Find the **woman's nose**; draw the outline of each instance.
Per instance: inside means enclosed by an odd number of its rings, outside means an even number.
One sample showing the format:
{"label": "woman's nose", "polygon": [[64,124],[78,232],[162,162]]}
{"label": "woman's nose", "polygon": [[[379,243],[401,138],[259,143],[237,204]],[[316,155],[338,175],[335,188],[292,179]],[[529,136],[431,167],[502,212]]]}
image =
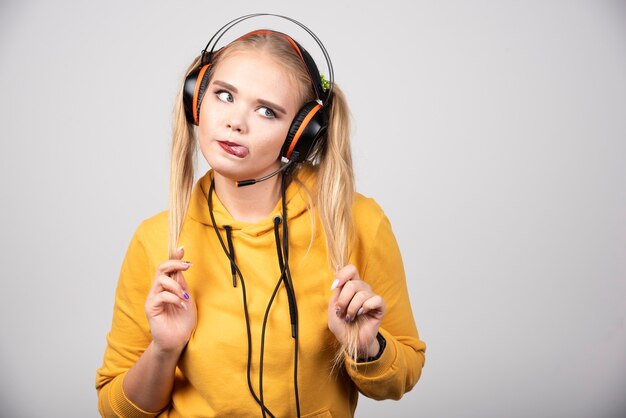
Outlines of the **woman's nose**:
{"label": "woman's nose", "polygon": [[233,131],[240,133],[245,133],[245,118],[242,113],[242,110],[236,109],[234,105],[233,108],[227,117],[226,122],[226,127]]}

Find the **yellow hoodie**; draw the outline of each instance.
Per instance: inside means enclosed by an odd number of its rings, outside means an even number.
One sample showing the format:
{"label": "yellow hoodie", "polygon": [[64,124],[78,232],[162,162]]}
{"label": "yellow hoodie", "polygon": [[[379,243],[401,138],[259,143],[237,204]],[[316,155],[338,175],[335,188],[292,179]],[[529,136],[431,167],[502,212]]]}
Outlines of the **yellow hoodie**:
{"label": "yellow hoodie", "polygon": [[[113,319],[102,366],[97,372],[98,409],[105,417],[236,417],[261,416],[261,409],[250,393],[246,376],[248,342],[244,314],[241,282],[234,288],[230,263],[218,240],[209,215],[207,197],[212,177],[211,170],[195,184],[179,243],[185,247],[185,258],[194,264],[183,274],[197,305],[197,325],[179,361],[170,404],[165,410],[155,413],[143,411],[126,398],[121,385],[125,375],[149,345],[151,337],[144,306],[157,266],[168,258],[168,216],[166,211],[142,222],[131,241],[123,263],[116,292]],[[307,206],[308,194],[296,181],[287,188],[289,240],[289,264],[296,297],[299,323],[298,388],[301,417],[353,417],[359,392],[373,399],[398,399],[415,385],[420,376],[424,361],[425,344],[419,339],[411,310],[401,256],[388,219],[375,201],[358,194],[353,209],[357,238],[350,260],[360,274],[385,301],[387,310],[379,331],[387,343],[382,355],[374,361],[354,363],[347,357],[343,369],[331,371],[331,363],[337,348],[336,339],[327,327],[327,307],[335,274],[328,264],[324,232],[318,217],[313,220]],[[214,193],[212,199],[216,223],[226,243],[224,225],[231,226],[235,260],[244,277],[251,330],[251,379],[255,392],[259,397],[259,360],[262,324],[268,303],[280,276],[273,221],[274,217],[281,214],[281,202],[266,219],[254,224],[234,220]],[[266,328],[263,368],[263,394],[265,404],[276,417],[296,417],[296,406],[293,381],[294,349],[286,290],[281,286],[271,306]],[[314,176],[307,172],[300,176],[309,190],[314,190]]]}

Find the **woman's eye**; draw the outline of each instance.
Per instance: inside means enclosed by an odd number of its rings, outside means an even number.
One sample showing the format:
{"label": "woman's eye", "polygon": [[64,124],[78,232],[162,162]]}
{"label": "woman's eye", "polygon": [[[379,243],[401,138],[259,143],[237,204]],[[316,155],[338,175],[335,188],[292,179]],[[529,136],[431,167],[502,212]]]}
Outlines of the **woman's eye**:
{"label": "woman's eye", "polygon": [[265,107],[260,107],[257,111],[258,113],[267,118],[274,118],[277,116],[276,115],[272,109]]}
{"label": "woman's eye", "polygon": [[216,93],[216,94],[219,99],[225,102],[231,102],[233,101],[233,97],[232,96],[229,92],[225,91],[220,91]]}

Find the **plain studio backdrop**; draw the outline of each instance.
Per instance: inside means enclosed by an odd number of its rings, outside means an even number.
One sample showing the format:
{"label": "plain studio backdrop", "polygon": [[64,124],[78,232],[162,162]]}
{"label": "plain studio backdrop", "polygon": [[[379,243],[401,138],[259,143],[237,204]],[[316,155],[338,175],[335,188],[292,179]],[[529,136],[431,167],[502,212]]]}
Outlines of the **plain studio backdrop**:
{"label": "plain studio backdrop", "polygon": [[[166,208],[172,107],[185,68],[222,24],[239,15],[261,11],[285,14],[305,23],[324,41],[334,64],[336,81],[346,92],[354,118],[354,152],[358,191],[377,199],[391,220],[403,254],[416,324],[429,348],[421,382],[400,401],[377,402],[361,397],[357,411],[358,417],[625,417],[626,413],[626,7],[625,1],[455,1],[313,2],[277,1],[254,2],[165,1],[3,1],[0,6],[0,180],[2,196],[2,301],[0,305],[0,416],[5,417],[96,417],[95,370],[100,366],[110,325],[118,272],[129,241],[140,221]],[[315,45],[291,25],[271,19],[251,24],[287,30],[319,59]],[[242,26],[231,35],[242,34],[251,26]]]}

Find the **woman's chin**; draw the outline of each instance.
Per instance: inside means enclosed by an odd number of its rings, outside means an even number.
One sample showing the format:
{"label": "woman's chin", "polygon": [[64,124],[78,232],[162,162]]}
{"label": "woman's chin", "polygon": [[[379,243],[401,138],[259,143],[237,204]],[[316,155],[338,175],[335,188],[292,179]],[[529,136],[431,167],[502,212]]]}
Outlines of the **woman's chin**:
{"label": "woman's chin", "polygon": [[244,169],[241,164],[234,164],[220,161],[209,161],[209,165],[214,171],[215,175],[234,182],[255,179],[257,179],[274,172],[281,166],[277,164],[262,170],[254,170]]}

